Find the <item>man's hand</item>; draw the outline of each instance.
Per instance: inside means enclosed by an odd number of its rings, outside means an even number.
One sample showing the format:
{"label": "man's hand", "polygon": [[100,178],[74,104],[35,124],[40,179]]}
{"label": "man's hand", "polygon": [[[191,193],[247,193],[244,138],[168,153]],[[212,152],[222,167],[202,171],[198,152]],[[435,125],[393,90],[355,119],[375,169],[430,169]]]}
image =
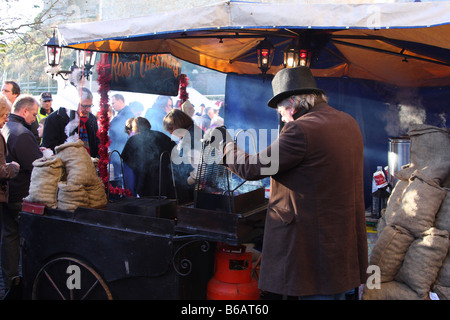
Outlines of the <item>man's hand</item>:
{"label": "man's hand", "polygon": [[18,168],[16,169],[19,170],[20,170],[20,164],[14,161],[12,161],[9,163],[13,165]]}
{"label": "man's hand", "polygon": [[52,156],[53,156],[53,151],[51,149],[43,147],[40,147],[41,152],[42,152],[44,157],[48,158]]}
{"label": "man's hand", "polygon": [[210,145],[215,148],[223,152],[223,150],[226,144],[233,141],[233,139],[227,130],[225,126],[219,126],[221,127],[216,127],[212,129],[209,129],[205,134],[203,139],[203,143],[206,145]]}

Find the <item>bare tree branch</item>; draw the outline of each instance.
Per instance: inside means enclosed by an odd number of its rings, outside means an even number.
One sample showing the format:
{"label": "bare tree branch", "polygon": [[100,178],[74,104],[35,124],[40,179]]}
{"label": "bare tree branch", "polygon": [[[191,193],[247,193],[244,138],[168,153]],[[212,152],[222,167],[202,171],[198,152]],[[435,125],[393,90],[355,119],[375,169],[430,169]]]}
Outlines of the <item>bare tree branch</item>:
{"label": "bare tree branch", "polygon": [[[17,38],[23,40],[25,34],[31,30],[39,30],[42,25],[49,19],[52,18],[51,11],[60,0],[52,0],[47,8],[38,13],[36,17],[27,19],[21,16],[20,12],[15,12],[12,14],[8,11],[8,15],[2,14],[2,17],[0,19],[0,47],[4,47],[11,41]],[[11,7],[11,3],[14,1],[6,0],[6,8],[2,8],[2,11],[6,9],[7,12]]]}

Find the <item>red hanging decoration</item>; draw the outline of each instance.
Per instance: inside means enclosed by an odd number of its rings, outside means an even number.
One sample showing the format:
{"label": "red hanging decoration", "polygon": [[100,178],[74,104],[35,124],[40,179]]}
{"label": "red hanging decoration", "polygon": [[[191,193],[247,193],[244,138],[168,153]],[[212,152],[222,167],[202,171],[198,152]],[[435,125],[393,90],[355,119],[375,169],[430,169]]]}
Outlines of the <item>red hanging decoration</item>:
{"label": "red hanging decoration", "polygon": [[110,72],[110,65],[108,62],[108,54],[103,54],[100,61],[97,66],[99,90],[98,91],[100,95],[99,125],[100,124],[97,134],[100,140],[99,150],[98,152],[100,157],[98,165],[99,174],[106,188],[108,184],[108,165],[109,161],[108,152],[108,148],[110,144],[108,133],[110,127],[108,95],[110,88],[111,75]]}
{"label": "red hanging decoration", "polygon": [[[98,120],[100,125],[97,134],[100,140],[99,150],[98,152],[100,157],[98,165],[99,174],[105,186],[105,190],[108,190],[108,185],[109,177],[108,170],[109,158],[108,149],[110,145],[110,141],[108,133],[110,128],[109,107],[109,99],[108,95],[110,88],[111,77],[110,68],[111,66],[108,61],[108,54],[102,54],[100,63],[97,66],[99,90],[98,91],[100,95],[100,110],[98,116]],[[130,190],[114,187],[109,184],[109,193],[121,196],[132,196]]]}
{"label": "red hanging decoration", "polygon": [[184,74],[181,74],[180,78],[180,82],[179,89],[180,93],[179,95],[180,99],[179,103],[180,103],[179,107],[187,100],[189,99],[189,96],[187,92],[187,87],[189,82],[189,78]]}

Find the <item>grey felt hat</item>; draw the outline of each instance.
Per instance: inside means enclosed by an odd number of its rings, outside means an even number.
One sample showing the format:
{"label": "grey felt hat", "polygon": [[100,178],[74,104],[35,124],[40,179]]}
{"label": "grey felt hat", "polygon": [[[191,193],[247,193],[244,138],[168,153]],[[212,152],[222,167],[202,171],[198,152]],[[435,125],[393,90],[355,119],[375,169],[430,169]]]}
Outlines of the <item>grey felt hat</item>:
{"label": "grey felt hat", "polygon": [[316,92],[323,93],[325,92],[317,87],[316,82],[309,68],[301,66],[302,67],[288,68],[280,70],[274,77],[272,81],[272,85],[274,96],[268,101],[268,106],[272,108],[276,108],[278,103],[292,95],[310,93]]}

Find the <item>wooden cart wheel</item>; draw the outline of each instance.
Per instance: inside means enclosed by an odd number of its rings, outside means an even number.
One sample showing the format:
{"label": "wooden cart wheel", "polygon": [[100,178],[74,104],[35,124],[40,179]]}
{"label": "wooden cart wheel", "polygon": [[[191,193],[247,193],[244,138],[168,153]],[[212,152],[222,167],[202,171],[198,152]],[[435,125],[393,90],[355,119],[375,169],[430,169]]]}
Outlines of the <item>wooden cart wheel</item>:
{"label": "wooden cart wheel", "polygon": [[32,297],[33,300],[47,299],[54,300],[112,300],[112,295],[106,283],[102,278],[92,267],[78,259],[71,257],[64,256],[53,259],[45,264],[38,272],[33,284]]}

